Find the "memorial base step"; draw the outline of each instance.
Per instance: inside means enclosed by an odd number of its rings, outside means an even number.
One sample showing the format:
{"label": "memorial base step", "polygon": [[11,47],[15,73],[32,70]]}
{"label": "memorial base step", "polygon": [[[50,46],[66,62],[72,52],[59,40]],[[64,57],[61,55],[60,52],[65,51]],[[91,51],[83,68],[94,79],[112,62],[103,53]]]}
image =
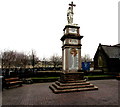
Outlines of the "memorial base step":
{"label": "memorial base step", "polygon": [[85,81],[87,80],[81,80],[79,81],[74,81],[76,82],[71,81],[70,83],[70,81],[66,83],[58,81],[57,81],[53,84],[50,86],[49,87],[53,92],[57,94],[58,93],[74,92],[85,91],[94,90],[98,90],[98,87],[97,87],[92,84],[88,82]]}

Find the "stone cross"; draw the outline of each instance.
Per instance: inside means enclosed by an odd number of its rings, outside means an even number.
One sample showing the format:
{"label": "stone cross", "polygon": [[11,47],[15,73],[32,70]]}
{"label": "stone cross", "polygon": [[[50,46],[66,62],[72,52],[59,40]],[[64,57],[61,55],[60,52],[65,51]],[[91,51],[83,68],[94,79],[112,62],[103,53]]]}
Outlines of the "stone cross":
{"label": "stone cross", "polygon": [[73,12],[73,5],[75,7],[77,5],[73,4],[73,2],[70,2],[72,3],[68,5],[71,6],[72,14]]}

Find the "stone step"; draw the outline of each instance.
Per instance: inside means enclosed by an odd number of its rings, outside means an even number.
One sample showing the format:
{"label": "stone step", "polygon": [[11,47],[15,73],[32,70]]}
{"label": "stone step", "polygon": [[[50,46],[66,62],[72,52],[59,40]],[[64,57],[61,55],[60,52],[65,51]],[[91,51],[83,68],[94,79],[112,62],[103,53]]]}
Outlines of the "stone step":
{"label": "stone step", "polygon": [[69,86],[82,85],[89,85],[91,83],[87,82],[81,82],[77,83],[79,82],[73,83],[62,83],[58,81],[55,82],[55,83],[60,86]]}
{"label": "stone step", "polygon": [[69,89],[61,90],[56,89],[54,86],[49,86],[49,87],[53,92],[57,94],[57,93],[61,93],[72,92],[76,92],[85,91],[94,90],[98,90],[98,87],[94,86],[94,87],[80,88]]}
{"label": "stone step", "polygon": [[70,85],[66,86],[68,85],[64,86],[60,86],[56,84],[52,84],[52,87],[53,85],[56,89],[60,90],[69,89],[77,88],[81,88],[94,87],[94,85],[93,84],[83,85],[76,85],[68,86]]}

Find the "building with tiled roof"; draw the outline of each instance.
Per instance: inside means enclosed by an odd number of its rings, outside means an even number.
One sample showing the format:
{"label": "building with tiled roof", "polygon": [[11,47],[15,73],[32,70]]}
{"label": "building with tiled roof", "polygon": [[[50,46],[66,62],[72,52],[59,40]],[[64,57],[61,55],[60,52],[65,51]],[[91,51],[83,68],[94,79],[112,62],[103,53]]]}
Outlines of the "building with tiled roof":
{"label": "building with tiled roof", "polygon": [[99,69],[105,72],[120,72],[120,44],[112,45],[114,46],[108,45],[103,45],[99,44],[99,45],[96,52],[94,56],[94,69]]}

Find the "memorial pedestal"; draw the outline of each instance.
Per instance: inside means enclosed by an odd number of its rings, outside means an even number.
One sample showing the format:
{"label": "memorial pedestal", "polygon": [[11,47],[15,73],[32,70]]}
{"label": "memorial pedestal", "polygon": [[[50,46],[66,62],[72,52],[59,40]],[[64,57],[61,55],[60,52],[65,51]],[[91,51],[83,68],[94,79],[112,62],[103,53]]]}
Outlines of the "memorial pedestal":
{"label": "memorial pedestal", "polygon": [[53,92],[57,94],[58,93],[75,92],[82,91],[92,90],[96,90],[99,88],[97,87],[92,84],[91,84],[84,79],[83,72],[78,73],[78,72],[75,73],[62,73],[60,78],[61,79],[55,82],[55,83],[48,87],[53,91]]}
{"label": "memorial pedestal", "polygon": [[65,83],[79,80],[83,80],[84,78],[84,72],[71,72],[67,73],[61,73],[60,80],[59,81],[63,83]]}

